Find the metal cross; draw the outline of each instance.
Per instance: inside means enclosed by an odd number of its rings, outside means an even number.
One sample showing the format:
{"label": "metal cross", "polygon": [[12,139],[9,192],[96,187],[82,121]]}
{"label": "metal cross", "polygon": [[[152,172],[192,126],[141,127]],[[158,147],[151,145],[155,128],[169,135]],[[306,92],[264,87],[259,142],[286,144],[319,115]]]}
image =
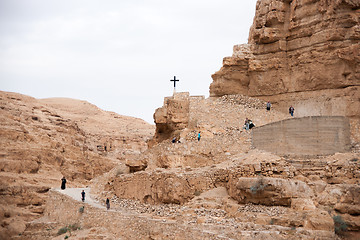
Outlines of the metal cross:
{"label": "metal cross", "polygon": [[178,80],[180,79],[176,79],[176,76],[173,77],[175,78],[169,81],[175,82],[174,83],[174,90],[176,87],[176,82],[180,81]]}

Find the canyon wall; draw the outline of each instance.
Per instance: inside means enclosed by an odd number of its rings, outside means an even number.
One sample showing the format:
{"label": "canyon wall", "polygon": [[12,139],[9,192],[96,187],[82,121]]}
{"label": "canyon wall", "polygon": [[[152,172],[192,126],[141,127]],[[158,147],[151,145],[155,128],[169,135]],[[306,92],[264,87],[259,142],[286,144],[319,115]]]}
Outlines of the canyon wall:
{"label": "canyon wall", "polygon": [[275,107],[285,110],[292,104],[296,109],[301,109],[298,116],[322,115],[339,115],[353,117],[360,117],[360,2],[347,0],[263,0],[257,2],[256,13],[253,24],[250,30],[248,44],[236,45],[232,56],[224,58],[222,67],[219,71],[212,75],[213,81],[210,87],[210,96],[218,97],[229,94],[241,94],[260,98],[271,101]]}
{"label": "canyon wall", "polygon": [[124,156],[131,153],[136,153],[147,149],[146,142],[153,134],[155,127],[142,120],[119,115],[115,113],[104,111],[87,102],[73,99],[37,99],[20,94],[0,91],[0,208],[0,239],[7,239],[20,234],[24,231],[27,222],[43,215],[45,203],[47,199],[49,189],[53,187],[60,187],[60,180],[64,175],[67,180],[67,187],[86,186],[91,179],[111,170],[115,166],[125,162]]}

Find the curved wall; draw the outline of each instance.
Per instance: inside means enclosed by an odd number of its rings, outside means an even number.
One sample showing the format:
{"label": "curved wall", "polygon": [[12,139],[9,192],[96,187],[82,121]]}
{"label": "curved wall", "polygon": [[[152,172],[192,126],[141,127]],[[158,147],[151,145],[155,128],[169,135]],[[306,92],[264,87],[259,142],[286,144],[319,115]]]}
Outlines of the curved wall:
{"label": "curved wall", "polygon": [[350,127],[348,118],[341,116],[311,116],[313,117],[294,118],[285,120],[254,128],[252,132],[252,146],[256,148],[282,155],[290,154],[301,155],[324,155],[333,154],[337,152],[345,152],[350,151]]}

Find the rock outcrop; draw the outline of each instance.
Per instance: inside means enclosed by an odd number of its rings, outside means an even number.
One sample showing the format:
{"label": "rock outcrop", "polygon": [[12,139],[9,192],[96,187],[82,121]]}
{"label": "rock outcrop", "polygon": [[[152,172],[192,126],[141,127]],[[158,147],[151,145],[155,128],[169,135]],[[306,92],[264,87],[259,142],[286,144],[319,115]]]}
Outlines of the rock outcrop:
{"label": "rock outcrop", "polygon": [[[298,216],[294,213],[291,220],[293,224],[306,222],[306,228],[301,228],[281,226],[280,216],[284,213],[282,208],[266,208],[254,205],[248,205],[238,209],[238,218],[231,217],[224,210],[209,207],[209,203],[217,206],[219,201],[227,201],[226,189],[217,188],[199,195],[196,200],[198,207],[173,205],[157,205],[143,204],[129,200],[113,198],[111,210],[107,211],[104,207],[98,207],[75,200],[56,191],[50,190],[51,196],[46,205],[45,217],[28,224],[27,229],[21,239],[61,239],[68,238],[78,240],[86,238],[91,239],[176,239],[180,240],[195,239],[203,240],[210,239],[218,240],[226,238],[231,239],[289,239],[310,239],[312,235],[322,239],[332,239],[336,238],[335,234],[328,230],[331,225],[326,229],[327,217],[314,213],[309,213],[309,217]],[[266,222],[259,221],[255,223],[243,221],[246,217],[240,219],[240,214],[253,214],[266,216],[268,221],[273,223],[270,229]]]}
{"label": "rock outcrop", "polygon": [[[220,98],[192,98],[186,93],[178,93],[179,95],[169,99],[175,99],[180,96],[186,96],[186,114],[179,107],[179,117],[175,117],[178,111],[168,111],[169,101],[165,101],[164,107],[155,114],[155,122],[172,131],[166,132],[157,131],[159,141],[135,160],[129,160],[135,167],[146,166],[142,171],[135,171],[131,174],[113,172],[103,179],[104,184],[97,191],[100,200],[109,195],[115,195],[121,199],[133,200],[150,205],[176,204],[188,207],[186,211],[198,216],[196,221],[200,229],[202,223],[209,221],[205,212],[221,211],[221,215],[229,219],[239,219],[243,222],[249,222],[258,224],[282,226],[286,228],[303,229],[300,231],[322,231],[330,234],[337,227],[333,219],[342,219],[342,224],[346,224],[351,232],[357,232],[359,217],[357,213],[357,190],[356,186],[359,182],[359,159],[356,151],[325,156],[307,156],[306,151],[296,156],[278,156],[265,152],[251,149],[251,134],[243,128],[243,120],[248,116],[256,125],[254,131],[280,121],[300,121],[304,118],[294,118],[275,109],[265,111],[266,102],[241,95],[227,95]],[[208,197],[208,193],[215,192],[219,188],[223,189],[223,197]],[[350,138],[347,117],[332,117],[342,119],[347,127],[347,142]],[[195,137],[200,130],[203,136],[199,142]],[[174,134],[180,142],[171,143]],[[167,121],[170,119],[178,119],[178,121]],[[354,194],[349,194],[351,188]],[[345,192],[348,197],[342,197]]]}
{"label": "rock outcrop", "polygon": [[258,178],[246,178],[244,177],[229,183],[231,187],[229,190],[229,195],[233,197],[236,200],[241,203],[246,203],[250,202],[256,204],[267,205],[271,206],[276,205],[287,206],[291,206],[291,204],[294,199],[303,198],[309,199],[313,196],[313,192],[309,186],[305,183],[300,181],[295,181],[287,179],[265,178],[260,177]]}
{"label": "rock outcrop", "polygon": [[342,0],[293,1],[289,0],[268,0],[257,2],[256,13],[253,24],[250,30],[248,44],[234,46],[233,56],[224,58],[222,68],[212,76],[213,82],[210,87],[210,96],[220,96],[228,94],[241,94],[269,100],[285,112],[291,104],[297,109],[298,116],[325,115],[360,116],[360,5],[360,1]]}
{"label": "rock outcrop", "polygon": [[0,92],[0,118],[1,122],[0,137],[0,239],[8,239],[12,236],[23,232],[25,228],[25,223],[42,215],[48,192],[51,187],[60,187],[60,180],[64,175],[68,181],[68,186],[86,185],[93,178],[111,170],[115,166],[123,162],[124,155],[130,153],[139,153],[147,148],[146,141],[153,135],[154,127],[139,119],[121,116],[117,114],[104,111],[87,102],[71,99],[44,99],[40,100],[19,94],[6,92]]}
{"label": "rock outcrop", "polygon": [[[168,204],[180,204],[182,214],[193,213],[197,218],[198,229],[203,221],[208,221],[207,216],[213,211],[218,211],[218,217],[224,217],[231,221],[249,222],[271,226],[270,230],[280,225],[286,228],[323,231],[329,233],[334,232],[334,222],[333,218],[341,216],[349,231],[358,231],[359,227],[358,203],[359,161],[354,153],[341,154],[318,159],[291,159],[253,150],[252,151],[234,156],[225,162],[201,168],[181,167],[173,167],[168,169],[160,168],[138,172],[131,174],[117,174],[109,175],[99,199],[103,199],[107,196],[115,195],[122,199],[133,199],[152,206],[161,206],[160,209],[169,208]],[[223,188],[221,194],[215,189]],[[144,212],[155,211],[147,208]],[[177,222],[182,222],[185,218]]]}
{"label": "rock outcrop", "polygon": [[[15,239],[63,239],[69,237],[61,230],[70,231],[71,239],[225,239],[337,239],[342,234],[348,239],[360,239],[359,193],[360,176],[359,71],[359,2],[349,0],[264,0],[258,2],[253,26],[250,32],[249,45],[234,46],[234,56],[224,59],[224,67],[213,76],[214,80],[210,88],[212,98],[192,97],[187,93],[177,93],[165,99],[164,106],[155,111],[156,132],[152,140],[145,145],[150,127],[146,125],[133,126],[135,119],[129,124],[122,117],[93,108],[82,112],[82,106],[88,106],[83,102],[58,104],[58,100],[44,100],[45,106],[30,97],[31,107],[15,94],[3,94],[1,104],[3,125],[1,137],[2,161],[0,176],[1,186],[0,210],[1,238],[20,233]],[[333,152],[329,155],[307,155],[308,150],[296,156],[270,153],[270,149],[261,150],[253,148],[251,131],[274,124],[296,121],[301,122],[304,118],[293,119],[286,111],[290,104],[295,107],[295,117],[311,115],[340,115],[347,127],[350,116],[350,136],[346,136],[343,146],[349,152]],[[88,193],[95,201],[83,203],[63,194],[65,191],[48,188],[57,186],[62,175],[68,177],[71,187],[89,186]],[[256,129],[246,130],[243,126],[245,118],[251,119]],[[320,141],[335,132],[320,131],[316,139]],[[110,211],[101,206],[108,197],[112,203]],[[269,111],[265,110],[265,99],[271,101],[274,107]],[[135,134],[126,138],[122,135],[130,130]],[[25,210],[26,217],[15,217]],[[25,220],[31,220],[44,215],[39,219],[25,224]],[[42,193],[48,194],[47,202]],[[201,131],[201,140],[196,138]],[[268,138],[274,137],[270,132]]]}
{"label": "rock outcrop", "polygon": [[168,97],[164,99],[164,103],[163,107],[156,109],[154,116],[154,120],[156,124],[156,132],[154,138],[155,142],[160,142],[165,139],[167,139],[174,135],[178,134],[177,132],[184,129],[188,126],[189,122],[190,108],[190,98],[189,93],[186,92],[182,93],[174,93],[173,97]]}

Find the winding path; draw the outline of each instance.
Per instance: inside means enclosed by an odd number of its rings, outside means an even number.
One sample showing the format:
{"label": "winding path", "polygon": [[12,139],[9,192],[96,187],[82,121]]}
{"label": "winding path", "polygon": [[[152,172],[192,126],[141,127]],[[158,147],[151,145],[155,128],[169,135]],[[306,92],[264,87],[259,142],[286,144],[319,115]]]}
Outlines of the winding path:
{"label": "winding path", "polygon": [[54,190],[63,194],[67,195],[75,200],[80,201],[81,201],[81,193],[83,189],[85,192],[85,202],[83,202],[89,204],[92,206],[98,208],[107,209],[105,208],[107,207],[103,206],[91,198],[90,192],[90,188],[67,188],[64,190],[63,190],[59,188],[54,189]]}

